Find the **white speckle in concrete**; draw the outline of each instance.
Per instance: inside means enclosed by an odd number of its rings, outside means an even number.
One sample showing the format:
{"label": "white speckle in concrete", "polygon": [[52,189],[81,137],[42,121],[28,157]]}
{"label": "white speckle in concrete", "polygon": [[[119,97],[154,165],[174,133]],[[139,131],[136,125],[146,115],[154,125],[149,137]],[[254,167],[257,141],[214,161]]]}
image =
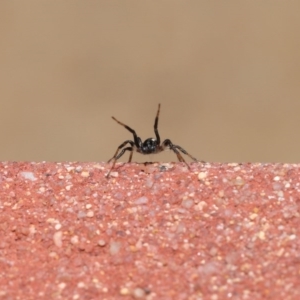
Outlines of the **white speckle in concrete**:
{"label": "white speckle in concrete", "polygon": [[53,238],[54,244],[58,247],[62,247],[62,231],[58,231],[54,233]]}
{"label": "white speckle in concrete", "polygon": [[199,172],[198,177],[199,180],[202,180],[206,178],[207,176],[207,172]]}
{"label": "white speckle in concrete", "polygon": [[24,171],[20,173],[23,178],[33,181],[37,180],[38,179],[34,176],[33,172],[28,172]]}

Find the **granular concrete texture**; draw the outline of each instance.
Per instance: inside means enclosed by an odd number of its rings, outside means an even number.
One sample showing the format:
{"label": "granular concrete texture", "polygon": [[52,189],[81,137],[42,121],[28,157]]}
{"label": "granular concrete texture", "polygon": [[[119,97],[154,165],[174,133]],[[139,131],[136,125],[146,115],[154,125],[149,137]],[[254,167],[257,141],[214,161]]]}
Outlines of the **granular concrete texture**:
{"label": "granular concrete texture", "polygon": [[105,176],[111,166],[104,163],[43,163],[2,162],[0,166],[0,299],[249,299],[300,299],[300,270],[299,266],[300,240],[300,195],[300,165],[284,164],[240,164],[192,163],[189,170],[184,164],[117,164],[108,180]]}

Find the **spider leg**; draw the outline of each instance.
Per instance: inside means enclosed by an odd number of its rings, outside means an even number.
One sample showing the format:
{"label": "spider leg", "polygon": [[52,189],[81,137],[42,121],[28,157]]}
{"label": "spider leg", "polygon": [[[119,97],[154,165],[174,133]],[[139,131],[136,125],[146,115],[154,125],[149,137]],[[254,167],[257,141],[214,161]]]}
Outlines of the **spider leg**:
{"label": "spider leg", "polygon": [[183,153],[186,155],[187,155],[193,160],[197,162],[198,160],[192,156],[185,150],[181,147],[177,145],[173,145],[174,147],[178,149]]}
{"label": "spider leg", "polygon": [[133,134],[134,139],[134,143],[137,148],[140,148],[142,143],[141,139],[137,136],[136,131],[131,128],[123,123],[119,121],[114,117],[112,115],[112,119],[114,120],[119,124],[124,127]]}
{"label": "spider leg", "polygon": [[158,124],[160,109],[160,105],[159,103],[158,108],[157,114],[156,116],[154,126],[154,131],[156,136],[157,144],[160,145],[160,137],[158,131]]}
{"label": "spider leg", "polygon": [[119,150],[122,148],[128,143],[133,147],[134,146],[134,142],[130,140],[127,140],[123,142],[117,149],[114,155],[111,159],[108,160],[108,163],[116,157]]}
{"label": "spider leg", "polygon": [[134,147],[133,149],[133,146],[129,157],[128,163],[129,162],[131,162],[133,154]]}
{"label": "spider leg", "polygon": [[162,150],[163,150],[168,147],[171,150],[175,153],[177,157],[180,162],[184,162],[188,167],[189,168],[190,168],[189,166],[184,159],[180,153],[177,149],[168,138],[167,140],[165,140],[162,144]]}
{"label": "spider leg", "polygon": [[177,156],[177,157],[180,162],[184,162],[190,170],[190,167],[186,162],[178,150],[179,150],[183,153],[187,155],[192,159],[195,161],[199,161],[197,159],[193,157],[185,150],[181,147],[177,145],[175,145],[168,139],[166,139],[162,144],[162,150],[163,150],[167,147],[173,151]]}
{"label": "spider leg", "polygon": [[[108,178],[111,172],[114,167],[116,162],[125,152],[126,151],[131,151],[130,158],[129,158],[130,160],[128,161],[131,161],[132,155],[134,149],[131,145],[130,147],[123,148],[121,152],[116,156],[113,157],[112,160],[113,158],[113,163],[111,168],[107,175],[105,176]],[[132,140],[131,142],[133,143]]]}

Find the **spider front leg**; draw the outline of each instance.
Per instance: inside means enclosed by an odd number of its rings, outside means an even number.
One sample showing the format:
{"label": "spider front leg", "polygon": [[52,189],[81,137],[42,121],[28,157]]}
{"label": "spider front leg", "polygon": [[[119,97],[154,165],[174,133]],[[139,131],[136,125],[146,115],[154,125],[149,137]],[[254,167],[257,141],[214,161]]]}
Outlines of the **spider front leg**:
{"label": "spider front leg", "polygon": [[[134,142],[130,140],[126,140],[128,141],[123,142],[117,149],[114,155],[108,162],[108,163],[113,160],[113,164],[110,170],[106,176],[108,178],[111,172],[114,167],[116,162],[125,152],[126,151],[131,151],[128,162],[131,162],[132,157],[134,148]],[[131,146],[129,147],[123,148],[128,142]],[[121,148],[123,150],[119,153],[118,153]]]}
{"label": "spider front leg", "polygon": [[158,130],[158,124],[160,109],[160,105],[159,103],[158,108],[157,114],[156,116],[154,126],[154,130],[156,137],[157,144],[160,145],[160,136]]}
{"label": "spider front leg", "polygon": [[137,135],[135,131],[136,130],[134,130],[125,124],[119,121],[114,117],[112,117],[112,119],[132,133],[134,138],[134,143],[137,148],[139,148],[141,146],[142,142],[141,140]]}
{"label": "spider front leg", "polygon": [[177,145],[175,145],[168,139],[166,139],[162,144],[162,150],[166,149],[164,148],[169,148],[171,150],[175,153],[177,157],[180,162],[184,162],[190,170],[190,167],[184,159],[178,150],[179,150],[183,153],[189,156],[192,160],[197,161],[198,161],[197,159],[192,156],[185,150],[181,147]]}

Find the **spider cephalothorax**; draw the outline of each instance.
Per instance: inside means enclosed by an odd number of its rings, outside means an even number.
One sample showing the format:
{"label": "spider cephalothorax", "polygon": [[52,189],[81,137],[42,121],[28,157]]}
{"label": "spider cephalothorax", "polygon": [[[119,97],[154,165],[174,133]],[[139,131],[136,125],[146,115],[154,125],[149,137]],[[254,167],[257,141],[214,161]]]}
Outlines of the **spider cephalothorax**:
{"label": "spider cephalothorax", "polygon": [[[128,126],[117,120],[116,118],[112,117],[115,121],[124,127],[133,134],[133,140],[127,140],[122,143],[117,149],[114,155],[108,162],[108,163],[113,159],[113,164],[111,168],[106,177],[109,177],[110,173],[114,167],[116,162],[126,151],[130,151],[130,154],[128,162],[131,162],[133,151],[143,154],[153,154],[161,152],[166,149],[170,149],[176,154],[179,161],[184,162],[189,169],[189,166],[183,158],[179,151],[189,156],[193,161],[199,161],[192,156],[181,147],[172,143],[170,139],[167,139],[160,143],[160,137],[158,131],[158,122],[160,110],[160,105],[159,103],[157,114],[155,120],[154,126],[154,130],[156,138],[149,138],[142,142],[141,138],[139,138],[134,130]],[[128,143],[130,146],[125,147]]]}
{"label": "spider cephalothorax", "polygon": [[157,146],[157,140],[153,138],[147,138],[142,144],[140,149],[137,149],[137,152],[144,154],[149,154],[158,153],[156,152],[160,149]]}

